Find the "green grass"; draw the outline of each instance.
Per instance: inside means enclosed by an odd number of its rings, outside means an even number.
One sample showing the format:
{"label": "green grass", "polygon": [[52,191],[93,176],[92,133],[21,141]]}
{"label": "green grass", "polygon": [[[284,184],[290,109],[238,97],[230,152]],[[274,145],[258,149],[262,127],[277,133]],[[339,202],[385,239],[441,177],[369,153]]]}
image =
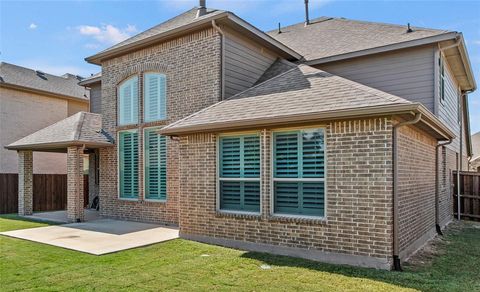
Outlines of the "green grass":
{"label": "green grass", "polygon": [[[245,252],[178,239],[154,245],[101,256],[95,256],[42,244],[0,236],[0,290],[7,291],[28,289],[33,290],[156,290],[203,291],[207,290],[224,291],[230,290],[253,291],[293,291],[297,290],[310,291],[393,291],[411,290],[434,291],[480,291],[480,225],[466,224],[460,228],[454,228],[436,246],[440,254],[431,259],[425,265],[406,266],[402,273],[324,264],[305,260],[259,253]],[[44,226],[48,224],[22,220],[14,216],[0,216],[0,231]],[[269,265],[272,269],[262,269],[261,265]]]}

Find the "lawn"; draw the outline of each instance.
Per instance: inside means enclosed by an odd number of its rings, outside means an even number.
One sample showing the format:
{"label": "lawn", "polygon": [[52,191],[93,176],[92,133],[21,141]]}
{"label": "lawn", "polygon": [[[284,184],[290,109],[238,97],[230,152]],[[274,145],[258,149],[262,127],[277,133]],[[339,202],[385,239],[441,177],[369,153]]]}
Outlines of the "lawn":
{"label": "lawn", "polygon": [[[287,291],[297,290],[310,291],[357,291],[361,290],[376,291],[480,291],[480,224],[464,223],[450,229],[442,239],[437,241],[435,248],[437,255],[432,258],[427,256],[419,257],[414,264],[404,266],[405,272],[392,272],[325,264],[287,257],[240,251],[180,239],[154,245],[101,256],[95,256],[32,242],[0,236],[0,291],[6,291],[30,289],[37,290],[176,290],[185,291],[196,290]],[[0,216],[0,231],[43,226],[47,224],[26,221],[14,216]]]}

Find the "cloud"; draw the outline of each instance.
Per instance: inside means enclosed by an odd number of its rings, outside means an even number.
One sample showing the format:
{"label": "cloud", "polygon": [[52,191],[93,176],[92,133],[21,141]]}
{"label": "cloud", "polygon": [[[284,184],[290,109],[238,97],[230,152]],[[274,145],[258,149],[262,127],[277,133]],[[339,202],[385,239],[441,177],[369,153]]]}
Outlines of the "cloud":
{"label": "cloud", "polygon": [[[133,34],[137,32],[136,27],[132,25],[128,25],[122,29],[109,24],[99,26],[81,25],[77,27],[79,33],[84,36],[90,37],[97,41],[98,43],[103,44],[112,45],[120,42],[128,38]],[[95,44],[88,44],[91,49]]]}
{"label": "cloud", "polygon": [[29,29],[34,30],[38,27],[38,25],[32,22],[29,26]]}

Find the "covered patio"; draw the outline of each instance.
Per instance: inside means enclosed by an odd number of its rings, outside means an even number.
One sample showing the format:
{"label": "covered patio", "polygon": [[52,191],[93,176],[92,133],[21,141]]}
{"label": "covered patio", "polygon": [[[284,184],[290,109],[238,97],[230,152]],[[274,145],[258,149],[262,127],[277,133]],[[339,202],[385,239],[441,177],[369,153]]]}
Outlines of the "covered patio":
{"label": "covered patio", "polygon": [[96,149],[113,146],[113,138],[106,134],[102,129],[102,122],[101,115],[84,112],[80,112],[29,135],[5,147],[10,150],[17,150],[18,154],[18,214],[22,216],[33,216],[33,151],[67,153],[67,202],[66,215],[68,222],[80,222],[85,221],[85,216],[83,190],[83,156],[91,153]]}

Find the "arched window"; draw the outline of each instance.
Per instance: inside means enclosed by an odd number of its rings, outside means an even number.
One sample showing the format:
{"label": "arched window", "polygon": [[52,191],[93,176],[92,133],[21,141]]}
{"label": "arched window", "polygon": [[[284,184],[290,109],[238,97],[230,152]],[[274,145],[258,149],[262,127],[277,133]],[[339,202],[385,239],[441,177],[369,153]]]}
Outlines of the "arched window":
{"label": "arched window", "polygon": [[150,122],[162,120],[166,120],[166,77],[164,74],[156,73],[144,73],[144,90],[143,94],[144,98],[144,122]]}
{"label": "arched window", "polygon": [[119,85],[118,90],[119,101],[118,104],[119,108],[118,115],[118,125],[129,125],[138,123],[138,76],[133,76],[128,79],[124,81]]}

